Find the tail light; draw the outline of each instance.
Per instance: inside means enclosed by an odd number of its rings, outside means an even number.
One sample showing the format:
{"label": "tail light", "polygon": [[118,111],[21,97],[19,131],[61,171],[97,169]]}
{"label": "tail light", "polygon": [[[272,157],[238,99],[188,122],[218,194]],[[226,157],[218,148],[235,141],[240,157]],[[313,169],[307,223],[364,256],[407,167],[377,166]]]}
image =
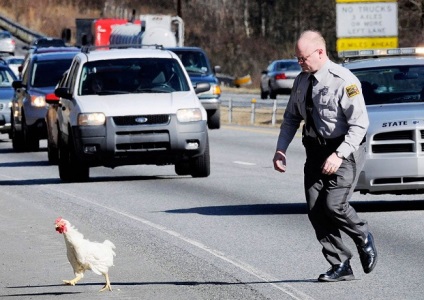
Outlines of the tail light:
{"label": "tail light", "polygon": [[287,79],[287,77],[285,73],[279,73],[281,74],[277,74],[275,77],[276,80],[283,79]]}

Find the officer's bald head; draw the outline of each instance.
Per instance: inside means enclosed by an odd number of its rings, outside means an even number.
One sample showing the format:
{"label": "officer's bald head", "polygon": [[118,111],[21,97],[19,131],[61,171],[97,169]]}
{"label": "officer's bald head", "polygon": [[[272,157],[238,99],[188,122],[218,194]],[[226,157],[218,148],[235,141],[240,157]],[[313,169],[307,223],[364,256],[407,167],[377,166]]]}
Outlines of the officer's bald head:
{"label": "officer's bald head", "polygon": [[307,30],[302,33],[299,38],[296,44],[296,55],[301,66],[304,71],[311,72],[315,72],[321,68],[325,64],[328,59],[326,52],[326,43],[323,37],[320,32],[312,30]]}
{"label": "officer's bald head", "polygon": [[325,40],[321,34],[320,32],[312,30],[308,30],[303,32],[300,36],[298,40],[298,43],[307,44],[314,48],[319,48],[325,51],[326,53],[326,44]]}

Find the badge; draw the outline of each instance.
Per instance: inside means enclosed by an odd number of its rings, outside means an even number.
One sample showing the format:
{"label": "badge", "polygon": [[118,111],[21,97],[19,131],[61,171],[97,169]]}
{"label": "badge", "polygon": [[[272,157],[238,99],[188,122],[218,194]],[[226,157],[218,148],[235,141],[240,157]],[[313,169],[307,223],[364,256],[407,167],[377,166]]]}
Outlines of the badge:
{"label": "badge", "polygon": [[329,90],[329,87],[328,86],[324,86],[319,92],[322,94],[320,95],[324,95],[323,96],[327,94]]}
{"label": "badge", "polygon": [[346,92],[349,98],[353,97],[360,94],[360,90],[358,89],[357,85],[353,84],[351,85],[346,87]]}

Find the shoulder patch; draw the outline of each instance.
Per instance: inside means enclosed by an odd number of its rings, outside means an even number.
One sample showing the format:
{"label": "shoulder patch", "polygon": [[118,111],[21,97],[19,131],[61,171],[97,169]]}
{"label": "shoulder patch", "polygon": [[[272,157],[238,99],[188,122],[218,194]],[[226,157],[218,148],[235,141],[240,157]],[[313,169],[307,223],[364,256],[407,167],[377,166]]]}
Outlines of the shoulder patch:
{"label": "shoulder patch", "polygon": [[353,97],[360,94],[360,91],[356,84],[353,84],[346,87],[346,92],[349,98]]}

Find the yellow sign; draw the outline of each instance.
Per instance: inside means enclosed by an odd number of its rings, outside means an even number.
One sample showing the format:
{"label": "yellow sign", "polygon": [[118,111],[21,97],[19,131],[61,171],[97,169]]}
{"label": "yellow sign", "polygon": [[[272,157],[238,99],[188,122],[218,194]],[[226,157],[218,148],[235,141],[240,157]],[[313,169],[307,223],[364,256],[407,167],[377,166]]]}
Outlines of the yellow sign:
{"label": "yellow sign", "polygon": [[352,50],[375,49],[398,48],[398,37],[376,37],[374,38],[339,38],[336,45],[338,53],[341,51]]}

